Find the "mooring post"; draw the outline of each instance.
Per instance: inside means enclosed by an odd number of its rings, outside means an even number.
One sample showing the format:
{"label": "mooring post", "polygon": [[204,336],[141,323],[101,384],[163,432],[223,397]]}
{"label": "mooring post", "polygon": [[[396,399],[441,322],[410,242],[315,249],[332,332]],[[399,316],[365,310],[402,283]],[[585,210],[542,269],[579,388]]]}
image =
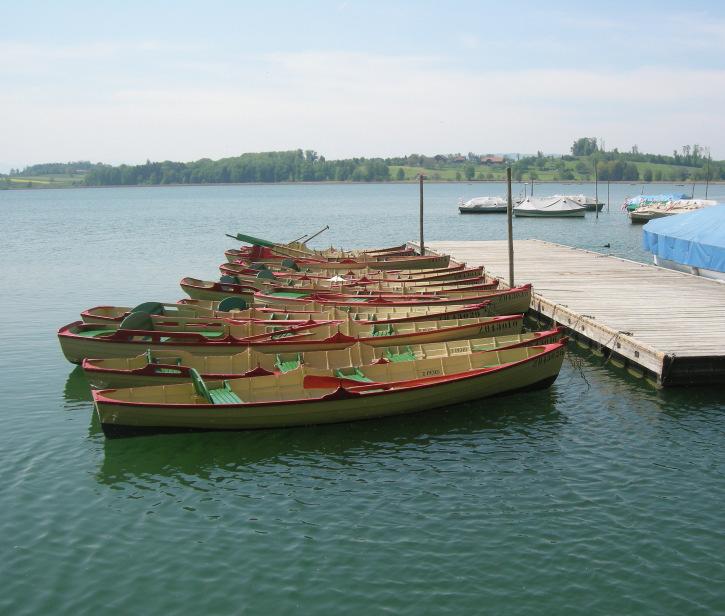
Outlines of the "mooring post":
{"label": "mooring post", "polygon": [[510,165],[507,169],[507,220],[508,242],[509,272],[509,285],[512,289],[514,286],[514,264],[513,241],[513,231],[512,227],[513,211],[512,192],[511,173],[511,169]]}
{"label": "mooring post", "polygon": [[419,173],[419,232],[420,254],[425,255],[424,238],[424,191],[423,187],[424,179],[424,175]]}
{"label": "mooring post", "polygon": [[597,160],[594,156],[594,164],[595,186],[595,219],[598,220],[599,205],[598,202],[598,179]]}
{"label": "mooring post", "polygon": [[609,214],[610,208],[610,181],[608,178],[607,183],[607,211]]}

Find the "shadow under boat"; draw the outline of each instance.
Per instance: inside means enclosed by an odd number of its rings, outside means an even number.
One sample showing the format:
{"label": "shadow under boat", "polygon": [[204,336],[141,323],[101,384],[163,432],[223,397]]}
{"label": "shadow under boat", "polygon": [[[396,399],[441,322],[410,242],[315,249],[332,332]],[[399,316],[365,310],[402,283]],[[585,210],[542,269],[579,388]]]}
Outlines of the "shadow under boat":
{"label": "shadow under boat", "polygon": [[[97,475],[99,483],[112,485],[140,478],[157,477],[178,478],[186,482],[189,477],[208,478],[220,471],[240,470],[258,465],[274,464],[295,467],[305,463],[318,464],[329,462],[344,465],[353,463],[353,458],[397,451],[411,447],[423,448],[441,438],[464,438],[489,432],[496,438],[509,438],[517,433],[524,438],[548,438],[559,431],[566,420],[557,408],[558,395],[555,387],[547,389],[506,395],[407,415],[353,422],[302,427],[222,432],[183,432],[125,439],[103,439],[103,461]],[[92,421],[100,432],[100,426],[94,412]]]}

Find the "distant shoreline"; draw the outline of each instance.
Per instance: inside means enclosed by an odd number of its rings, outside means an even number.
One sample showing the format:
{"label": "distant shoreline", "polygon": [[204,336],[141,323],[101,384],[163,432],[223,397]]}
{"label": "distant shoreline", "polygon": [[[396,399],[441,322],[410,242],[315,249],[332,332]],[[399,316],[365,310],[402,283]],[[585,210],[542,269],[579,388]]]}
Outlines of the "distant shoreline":
{"label": "distant shoreline", "polygon": [[[418,180],[392,180],[388,181],[308,181],[212,183],[139,184],[129,185],[84,185],[29,187],[25,186],[9,187],[0,186],[0,191],[20,191],[84,189],[130,188],[159,188],[237,186],[312,185],[382,185],[401,184],[414,185],[418,184]],[[687,187],[705,185],[704,181],[677,183],[669,181],[634,182],[630,181],[620,180],[616,181],[598,181],[599,186],[608,184],[642,186],[671,185]],[[507,180],[438,180],[426,179],[425,184],[455,184],[470,185],[505,184]],[[594,184],[594,180],[535,180],[533,185],[544,185],[548,184],[569,185]],[[531,185],[531,180],[521,180],[511,182],[518,185]],[[709,185],[725,185],[725,180],[709,181]]]}

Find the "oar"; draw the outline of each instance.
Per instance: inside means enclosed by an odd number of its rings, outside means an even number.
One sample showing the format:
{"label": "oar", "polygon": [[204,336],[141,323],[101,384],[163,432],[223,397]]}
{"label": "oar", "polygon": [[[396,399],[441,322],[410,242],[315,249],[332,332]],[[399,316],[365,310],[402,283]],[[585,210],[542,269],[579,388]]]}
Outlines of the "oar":
{"label": "oar", "polygon": [[307,237],[308,234],[303,234],[305,235],[301,236],[298,238],[289,242],[291,244],[297,242],[298,242],[304,238]]}
{"label": "oar", "polygon": [[329,229],[329,225],[326,225],[326,226],[316,233],[306,239],[305,243],[306,243],[310,241],[325,231]]}

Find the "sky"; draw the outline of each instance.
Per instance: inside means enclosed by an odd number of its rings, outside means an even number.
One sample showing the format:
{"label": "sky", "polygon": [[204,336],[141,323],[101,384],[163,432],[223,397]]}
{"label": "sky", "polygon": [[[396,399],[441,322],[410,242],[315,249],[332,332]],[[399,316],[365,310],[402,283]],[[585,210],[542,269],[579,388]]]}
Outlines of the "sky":
{"label": "sky", "polygon": [[88,161],[135,164],[149,159],[185,161],[269,150],[312,149],[330,159],[357,156],[393,156],[411,153],[566,153],[575,139],[586,135],[603,139],[606,147],[668,154],[688,143],[709,147],[714,158],[725,159],[725,2],[636,2],[474,2],[316,1],[232,2],[207,1],[41,2],[0,2],[0,171],[41,162]]}

